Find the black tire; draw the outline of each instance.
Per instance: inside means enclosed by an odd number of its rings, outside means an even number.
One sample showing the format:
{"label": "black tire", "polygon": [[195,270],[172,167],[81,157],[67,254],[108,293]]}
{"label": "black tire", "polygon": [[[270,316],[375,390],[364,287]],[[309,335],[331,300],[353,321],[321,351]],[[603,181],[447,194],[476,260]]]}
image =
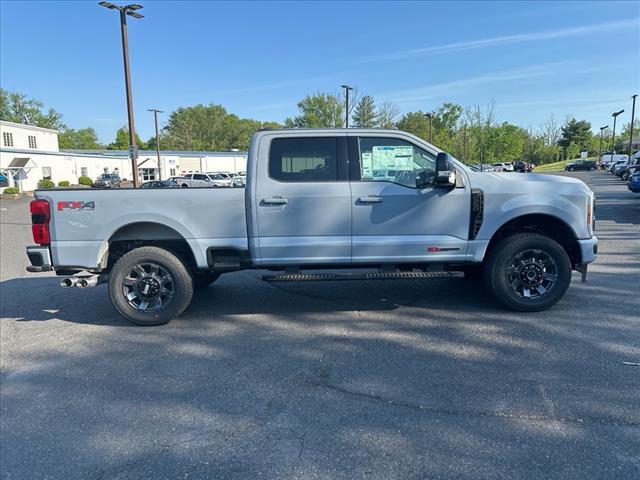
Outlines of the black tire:
{"label": "black tire", "polygon": [[[183,313],[190,303],[193,295],[193,280],[188,270],[181,260],[172,253],[164,249],[150,246],[135,249],[122,256],[112,268],[108,284],[109,296],[115,308],[123,317],[136,324],[144,326],[152,326],[164,324]],[[135,302],[128,299],[125,293],[128,289],[138,288],[138,295],[141,295],[139,287],[142,276],[134,278],[137,283],[136,287],[128,285],[135,267],[141,265],[155,265],[168,275],[161,278],[171,278],[170,287],[166,290],[170,295],[170,299],[165,296],[166,304],[162,303],[162,295],[158,295],[159,309],[142,311],[134,306]],[[158,286],[164,289],[164,284]],[[150,279],[153,274],[149,273]]]}
{"label": "black tire", "polygon": [[[540,311],[548,309],[562,298],[569,286],[571,279],[571,264],[568,256],[563,247],[554,240],[541,234],[533,233],[522,233],[513,235],[503,239],[496,244],[489,253],[485,264],[484,275],[485,285],[498,301],[509,308],[516,311]],[[541,287],[526,287],[521,283],[519,287],[515,289],[509,279],[515,277],[514,282],[518,282],[527,269],[539,270],[541,265],[535,262],[535,254],[550,259],[548,272],[541,272],[541,276],[555,277],[554,283],[544,283],[548,280],[542,280]],[[523,265],[516,275],[511,265],[528,252],[543,252],[539,254],[535,253],[532,264]],[[536,296],[527,298],[525,288],[531,296],[531,290],[535,290]],[[517,291],[521,286],[523,290],[523,295]]]}
{"label": "black tire", "polygon": [[190,187],[186,184],[181,184],[181,188],[188,188]]}
{"label": "black tire", "polygon": [[214,272],[198,272],[193,275],[193,281],[194,289],[198,290],[206,288],[213,283],[220,277],[220,273]]}

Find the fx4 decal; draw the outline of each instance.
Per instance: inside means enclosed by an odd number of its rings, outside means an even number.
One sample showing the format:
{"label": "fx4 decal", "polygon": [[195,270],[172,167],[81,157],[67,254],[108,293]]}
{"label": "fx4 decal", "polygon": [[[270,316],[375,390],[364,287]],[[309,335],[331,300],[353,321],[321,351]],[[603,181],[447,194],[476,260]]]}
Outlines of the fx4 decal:
{"label": "fx4 decal", "polygon": [[70,210],[95,210],[95,205],[94,201],[61,201],[57,203],[57,211]]}

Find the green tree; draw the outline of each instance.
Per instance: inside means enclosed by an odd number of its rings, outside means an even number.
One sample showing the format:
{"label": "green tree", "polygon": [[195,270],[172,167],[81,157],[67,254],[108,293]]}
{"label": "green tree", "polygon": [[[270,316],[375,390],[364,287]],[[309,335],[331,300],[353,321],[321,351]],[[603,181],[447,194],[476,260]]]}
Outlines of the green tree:
{"label": "green tree", "polygon": [[0,88],[0,120],[18,123],[26,123],[45,128],[57,129],[58,130],[64,128],[62,121],[62,115],[50,107],[46,112],[44,109],[44,104],[39,100],[27,98],[24,94],[17,92],[11,92],[4,89]]}
{"label": "green tree", "polygon": [[416,112],[409,112],[403,115],[397,123],[396,125],[399,129],[417,136],[427,141],[429,140],[429,120],[421,110]]}
{"label": "green tree", "polygon": [[[129,130],[127,126],[123,126],[116,132],[116,136],[115,141],[107,145],[108,150],[129,150]],[[139,149],[145,149],[146,145],[140,138],[136,132],[136,142]]]}
{"label": "green tree", "polygon": [[359,128],[372,128],[377,125],[378,117],[376,110],[374,98],[371,96],[368,95],[361,97],[356,105],[353,116],[353,126]]}
{"label": "green tree", "polygon": [[76,129],[65,129],[59,133],[58,140],[60,148],[65,149],[82,149],[87,150],[104,148],[99,142],[97,135],[94,129],[89,127],[87,128],[75,130]]}
{"label": "green tree", "polygon": [[[281,128],[280,124],[273,122],[261,122],[251,119],[244,119],[229,113],[222,105],[212,104],[206,105],[201,104],[190,107],[182,107],[172,112],[166,126],[162,129],[161,144],[162,149],[189,150],[201,151],[206,150],[219,150],[224,151],[234,149],[247,150],[252,135],[260,128]],[[155,138],[150,147],[155,149]]]}
{"label": "green tree", "polygon": [[526,133],[518,126],[504,122],[500,126],[493,128],[491,132],[490,149],[492,162],[511,162],[516,160],[521,157],[524,147]]}
{"label": "green tree", "polygon": [[299,115],[293,118],[287,118],[284,125],[291,128],[339,128],[344,125],[344,105],[339,96],[331,94],[319,92],[315,94],[307,96],[298,103]]}
{"label": "green tree", "polygon": [[579,121],[573,118],[567,120],[565,124],[561,128],[561,136],[557,143],[562,148],[565,153],[565,158],[576,158],[568,153],[573,153],[577,149],[578,152],[589,149],[592,135],[590,123],[583,120]]}

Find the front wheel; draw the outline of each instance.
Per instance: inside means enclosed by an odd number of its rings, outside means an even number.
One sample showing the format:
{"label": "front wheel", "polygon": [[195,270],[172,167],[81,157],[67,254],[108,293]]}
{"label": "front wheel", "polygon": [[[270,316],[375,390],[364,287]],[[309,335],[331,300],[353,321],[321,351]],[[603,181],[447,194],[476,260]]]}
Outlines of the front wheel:
{"label": "front wheel", "polygon": [[124,317],[137,325],[150,326],[164,324],[183,313],[190,303],[193,295],[193,280],[188,270],[181,260],[169,251],[156,247],[140,247],[125,254],[115,264],[110,275],[108,287],[110,299],[118,312]]}
{"label": "front wheel", "polygon": [[571,282],[571,264],[565,249],[554,240],[541,234],[533,233],[523,233],[510,236],[498,242],[489,254],[484,271],[485,284],[500,303],[515,311],[540,311],[548,309],[563,297]]}

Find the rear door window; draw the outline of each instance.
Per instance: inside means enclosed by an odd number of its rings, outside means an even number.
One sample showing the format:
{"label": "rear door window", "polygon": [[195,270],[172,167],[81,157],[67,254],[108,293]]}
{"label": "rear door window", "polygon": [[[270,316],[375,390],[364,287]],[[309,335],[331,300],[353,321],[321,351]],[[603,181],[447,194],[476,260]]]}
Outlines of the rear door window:
{"label": "rear door window", "polygon": [[338,180],[338,143],[335,137],[294,137],[290,138],[277,138],[271,141],[268,170],[270,178],[284,182],[326,182]]}

